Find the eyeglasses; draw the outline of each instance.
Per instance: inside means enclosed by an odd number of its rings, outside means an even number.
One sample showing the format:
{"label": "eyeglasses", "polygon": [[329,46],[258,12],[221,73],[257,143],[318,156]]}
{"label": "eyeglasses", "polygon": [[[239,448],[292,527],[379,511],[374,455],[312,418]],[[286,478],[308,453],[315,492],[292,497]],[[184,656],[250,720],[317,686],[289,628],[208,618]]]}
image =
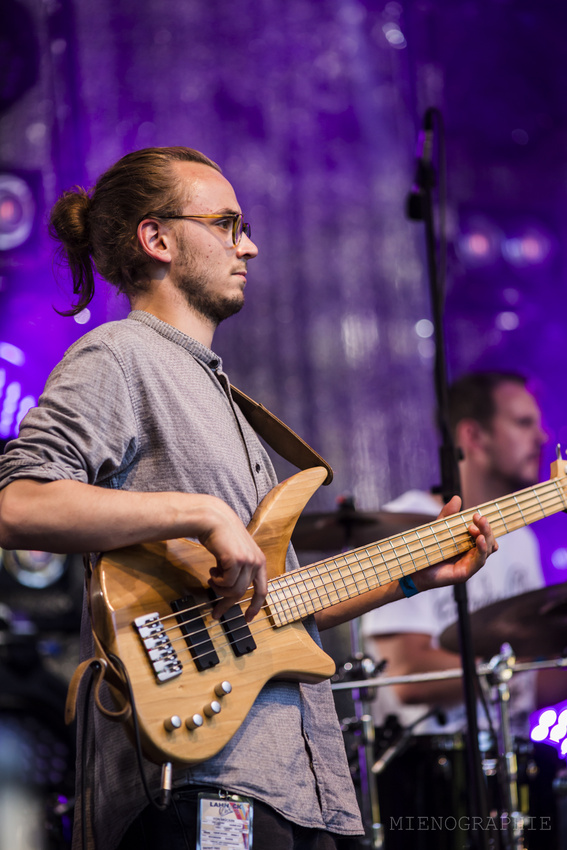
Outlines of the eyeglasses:
{"label": "eyeglasses", "polygon": [[[241,240],[243,232],[249,239],[251,236],[251,227],[249,223],[243,221],[242,214],[231,213],[229,214],[199,214],[177,215],[156,215],[155,218],[179,220],[206,219],[215,220],[218,226],[228,231],[228,227],[231,227],[233,246],[238,246]],[[144,217],[151,217],[151,213]]]}

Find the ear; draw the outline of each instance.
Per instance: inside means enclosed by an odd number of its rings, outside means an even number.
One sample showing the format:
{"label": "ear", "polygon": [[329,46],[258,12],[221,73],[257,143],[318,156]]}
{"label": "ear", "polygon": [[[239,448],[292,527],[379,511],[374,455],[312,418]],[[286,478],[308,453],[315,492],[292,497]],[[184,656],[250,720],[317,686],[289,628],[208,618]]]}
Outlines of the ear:
{"label": "ear", "polygon": [[142,249],[149,257],[158,262],[165,263],[170,263],[172,259],[171,250],[171,230],[161,222],[155,219],[148,218],[142,220],[139,224],[137,230],[137,235],[138,241]]}
{"label": "ear", "polygon": [[458,424],[456,430],[456,443],[462,450],[464,457],[468,457],[474,452],[482,449],[485,443],[486,431],[478,421],[469,418],[461,420]]}

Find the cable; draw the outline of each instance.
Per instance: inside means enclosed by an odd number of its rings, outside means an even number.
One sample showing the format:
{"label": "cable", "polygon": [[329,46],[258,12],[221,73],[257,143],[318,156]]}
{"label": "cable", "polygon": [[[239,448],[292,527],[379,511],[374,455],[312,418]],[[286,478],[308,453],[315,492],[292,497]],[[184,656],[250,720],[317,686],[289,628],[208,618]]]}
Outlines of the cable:
{"label": "cable", "polygon": [[127,688],[128,696],[130,702],[135,743],[135,748],[140,776],[146,796],[150,804],[160,811],[164,811],[168,808],[171,798],[171,789],[163,788],[163,802],[158,802],[152,795],[147,780],[143,763],[143,758],[139,726],[134,696],[130,680],[124,664],[119,657],[109,653],[107,657],[120,671]]}
{"label": "cable", "polygon": [[90,703],[90,699],[93,683],[93,676],[91,672],[91,676],[88,681],[83,709],[83,720],[81,732],[82,736],[81,741],[81,781],[80,785],[81,789],[81,838],[83,850],[87,849],[87,831],[86,820],[87,816],[86,807],[86,761],[87,755],[86,750],[87,740],[88,718]]}

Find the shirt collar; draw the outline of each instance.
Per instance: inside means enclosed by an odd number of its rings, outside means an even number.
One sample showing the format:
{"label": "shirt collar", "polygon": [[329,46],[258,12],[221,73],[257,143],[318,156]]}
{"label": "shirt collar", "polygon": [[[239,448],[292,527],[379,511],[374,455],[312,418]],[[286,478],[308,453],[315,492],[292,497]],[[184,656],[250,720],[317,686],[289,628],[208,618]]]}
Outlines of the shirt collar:
{"label": "shirt collar", "polygon": [[222,361],[220,357],[201,343],[174,327],[153,315],[144,311],[139,310],[135,310],[129,313],[127,319],[137,321],[153,329],[163,337],[179,345],[187,350],[197,359],[214,371],[222,371]]}

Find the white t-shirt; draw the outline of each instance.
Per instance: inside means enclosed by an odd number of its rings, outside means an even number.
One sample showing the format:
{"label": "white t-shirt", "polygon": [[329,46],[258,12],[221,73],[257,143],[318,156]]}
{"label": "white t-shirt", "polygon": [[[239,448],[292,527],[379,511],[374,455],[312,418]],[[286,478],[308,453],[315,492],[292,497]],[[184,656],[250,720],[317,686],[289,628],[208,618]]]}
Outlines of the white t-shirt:
{"label": "white t-shirt", "polygon": [[[497,601],[540,588],[544,585],[538,542],[530,528],[525,527],[499,538],[499,550],[490,556],[485,566],[467,582],[469,610],[473,612]],[[384,606],[363,616],[362,631],[364,637],[401,633],[421,633],[432,635],[432,646],[439,646],[438,639],[445,629],[457,620],[457,610],[452,586],[428,591]],[[529,714],[535,710],[535,672],[514,674],[511,681],[510,719],[513,734],[526,734]],[[428,705],[402,705],[391,686],[378,687],[373,712],[377,725],[381,725],[388,714],[395,714],[403,726],[409,725],[427,711]],[[466,708],[461,704],[444,711],[448,722],[441,726],[433,716],[415,728],[416,734],[447,734],[462,730],[466,727]],[[384,507],[389,510],[430,513],[433,517],[439,513],[439,505],[430,494],[417,491],[410,491]],[[478,719],[480,728],[486,728],[487,724],[483,709],[479,706]],[[367,649],[370,655],[376,655],[376,646],[367,641]],[[387,667],[383,676],[388,676]]]}

